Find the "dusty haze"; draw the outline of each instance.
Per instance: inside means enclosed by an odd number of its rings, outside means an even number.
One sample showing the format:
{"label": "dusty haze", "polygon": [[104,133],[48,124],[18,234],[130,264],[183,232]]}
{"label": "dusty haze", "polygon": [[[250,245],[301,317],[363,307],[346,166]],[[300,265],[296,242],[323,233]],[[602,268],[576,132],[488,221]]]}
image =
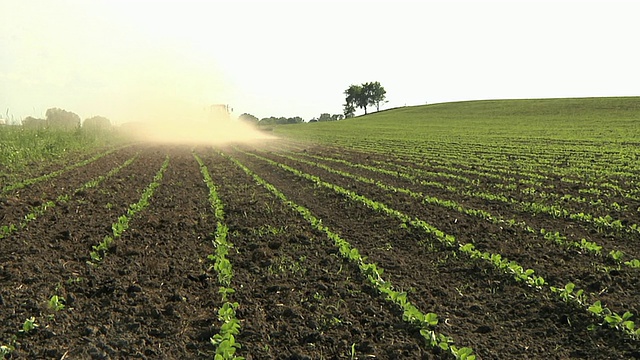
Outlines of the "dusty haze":
{"label": "dusty haze", "polygon": [[246,142],[270,139],[276,139],[276,137],[263,131],[258,130],[255,126],[239,120],[226,113],[220,111],[219,107],[214,106],[188,112],[184,109],[174,116],[159,116],[145,121],[129,122],[121,125],[120,129],[122,133],[138,141],[157,143],[201,145],[210,145],[239,142]]}

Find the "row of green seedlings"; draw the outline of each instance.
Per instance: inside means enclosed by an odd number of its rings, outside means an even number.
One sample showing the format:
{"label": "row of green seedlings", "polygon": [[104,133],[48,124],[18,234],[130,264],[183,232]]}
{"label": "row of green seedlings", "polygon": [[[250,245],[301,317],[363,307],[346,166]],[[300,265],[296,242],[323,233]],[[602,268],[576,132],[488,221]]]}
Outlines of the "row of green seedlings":
{"label": "row of green seedlings", "polygon": [[[534,288],[541,289],[548,284],[543,277],[535,275],[535,270],[531,269],[525,269],[515,261],[511,261],[504,258],[500,254],[478,251],[472,243],[460,244],[453,235],[447,234],[437,228],[418,218],[414,218],[399,211],[391,208],[382,203],[375,201],[334,184],[328,183],[313,175],[307,174],[284,164],[279,163],[267,158],[252,153],[242,152],[245,154],[262,160],[274,166],[279,167],[301,177],[311,181],[316,185],[328,188],[348,198],[361,203],[372,209],[397,218],[404,223],[422,230],[427,234],[432,236],[449,248],[454,248],[457,246],[459,251],[474,259],[480,259],[488,262],[498,269],[507,274],[511,274],[517,282],[523,282],[529,286]],[[626,315],[627,326],[636,327],[628,319],[632,314],[630,313]],[[639,334],[624,331],[635,339]],[[618,330],[625,330],[620,327],[613,327]],[[601,304],[598,300],[593,304]],[[611,313],[615,314],[612,310],[606,310]]]}
{"label": "row of green seedlings", "polygon": [[[466,141],[462,143],[447,141],[440,142],[434,141],[424,142],[411,146],[398,146],[398,144],[381,143],[377,141],[367,143],[366,150],[379,152],[383,148],[387,150],[392,147],[395,152],[410,157],[420,153],[430,153],[447,158],[458,159],[461,153],[467,154],[465,161],[473,165],[480,166],[485,165],[489,159],[491,163],[495,162],[506,168],[512,165],[512,158],[524,160],[535,156],[535,167],[544,167],[547,172],[554,173],[559,155],[564,159],[567,154],[565,146],[550,150],[549,145],[545,144],[544,151],[535,151],[530,147],[515,145],[483,143],[470,143]],[[592,157],[587,157],[583,155],[590,155],[594,152],[590,149],[581,148],[578,155],[574,156],[573,161],[583,165],[587,169],[593,168]],[[410,143],[402,141],[399,145],[409,145]],[[476,156],[478,152],[483,153],[482,157]]]}
{"label": "row of green seedlings", "polygon": [[159,186],[165,171],[168,168],[170,157],[167,155],[159,170],[155,175],[152,181],[144,190],[139,201],[130,205],[126,214],[120,216],[117,221],[112,224],[112,235],[107,235],[99,244],[92,247],[93,251],[90,252],[90,260],[88,263],[95,265],[99,262],[103,260],[109,250],[115,239],[120,238],[122,235],[129,227],[130,220],[137,214],[149,206],[149,201]]}
{"label": "row of green seedlings", "polygon": [[[543,183],[538,181],[527,179],[517,179],[513,177],[491,176],[481,171],[473,170],[465,170],[465,172],[479,176],[486,177],[492,177],[500,180],[504,182],[490,184],[491,186],[504,192],[512,192],[518,189],[517,183],[530,186],[520,190],[520,193],[552,201],[561,202],[565,202],[569,201],[581,205],[588,202],[591,206],[598,206],[608,210],[623,211],[625,207],[615,202],[609,205],[600,198],[596,200],[588,200],[583,197],[570,195],[570,194],[563,195],[536,189],[547,187],[553,188],[553,186],[543,185]],[[415,168],[393,163],[378,161],[372,161],[377,166],[391,167],[406,172],[417,172]],[[587,189],[579,189],[578,193],[590,194],[599,196],[602,195],[602,191],[592,187]],[[515,175],[532,177],[532,174],[524,174],[520,172],[513,172]],[[477,185],[481,184],[479,180],[463,181]],[[456,171],[461,170],[451,166],[444,168],[450,171]],[[422,171],[423,175],[434,175],[430,171],[426,174]],[[428,166],[433,167],[429,162]]]}
{"label": "row of green seedlings", "polygon": [[63,168],[41,176],[24,180],[4,187],[3,188],[1,193],[4,194],[11,191],[21,189],[34,184],[54,178],[64,173],[69,171],[80,167],[85,166],[102,158],[123,148],[123,147],[112,149],[98,154],[90,158],[68,166]]}
{"label": "row of green seedlings", "polygon": [[[613,219],[610,215],[600,216],[596,216],[589,214],[580,213],[574,214],[567,210],[557,205],[546,205],[533,202],[518,201],[502,194],[495,194],[466,190],[465,194],[489,200],[494,200],[517,205],[523,210],[535,214],[542,213],[557,217],[567,218],[592,224],[598,232],[604,232],[609,231],[620,232],[624,231],[631,232],[640,233],[640,229],[638,224],[623,225],[621,220]],[[413,182],[417,182],[418,178],[416,174],[422,176],[440,176],[440,174],[429,171],[408,167],[396,164],[377,162],[386,165],[394,166],[395,168],[403,170],[403,172],[390,170],[378,167],[361,164],[354,164],[346,160],[322,157],[306,154],[301,155],[308,156],[324,160],[338,162],[353,167],[360,168],[397,177],[401,177]],[[546,192],[536,192],[534,187],[530,187],[522,190],[523,193],[530,194],[550,194]],[[623,208],[620,204],[614,203],[606,206],[621,212]],[[582,198],[578,198],[570,196],[563,196],[559,198],[571,200],[575,198],[577,202],[583,202]],[[454,187],[447,187],[446,189],[452,191],[459,191]],[[424,185],[436,186],[432,181]],[[593,205],[603,202],[599,198],[599,202],[592,202]],[[473,182],[473,179],[465,182]]]}
{"label": "row of green seedlings", "polygon": [[524,212],[528,212],[534,215],[541,214],[545,214],[555,218],[559,218],[568,219],[590,225],[599,233],[610,233],[619,234],[624,232],[629,233],[640,234],[640,225],[633,223],[625,225],[622,220],[613,218],[611,215],[599,216],[595,216],[591,214],[582,212],[578,213],[573,213],[563,207],[556,205],[549,205],[532,202],[520,201],[500,195],[481,192],[464,191],[463,194],[480,198],[487,200],[497,201],[509,204],[513,204],[518,207]]}
{"label": "row of green seedlings", "polygon": [[634,321],[630,320],[634,315],[628,311],[622,314],[617,313],[608,308],[598,300],[591,304],[588,301],[583,289],[577,289],[573,283],[568,283],[563,288],[551,287],[552,292],[558,294],[561,299],[567,303],[582,309],[586,309],[591,315],[599,321],[599,323],[590,325],[588,330],[593,330],[598,326],[607,326],[623,332],[632,339],[636,340],[640,340],[640,327]]}
{"label": "row of green seedlings", "polygon": [[[462,192],[463,195],[518,205],[523,210],[533,214],[544,213],[556,217],[565,217],[574,220],[593,223],[599,232],[603,232],[607,229],[612,229],[619,232],[625,230],[624,226],[620,220],[614,220],[611,216],[607,215],[603,217],[594,217],[593,215],[581,213],[573,214],[566,210],[558,207],[532,203],[520,202],[502,195],[467,190]],[[303,155],[324,160],[337,162],[355,168],[360,168],[371,171],[405,179],[424,186],[431,186],[450,192],[459,193],[458,189],[452,186],[430,181],[422,180],[408,173],[392,171],[362,164],[355,164],[345,160],[339,159],[325,158],[303,154]],[[576,247],[600,255],[601,246],[582,238],[581,242],[572,242],[567,245]],[[556,233],[551,233],[541,228],[540,232],[546,239],[550,239],[562,244],[567,239]],[[521,224],[522,228],[531,233],[536,233],[538,232],[524,224],[519,223],[512,219],[504,220],[507,225]],[[609,251],[609,256],[617,263],[621,262],[622,253],[618,250],[613,250]],[[491,220],[492,216],[487,213],[483,213],[479,210],[469,209],[471,215],[476,215]],[[640,260],[636,259],[623,262],[625,265],[636,268],[640,266]],[[636,224],[631,224],[625,229],[640,233],[640,230]],[[452,208],[457,208],[457,204],[450,204]],[[425,201],[430,201],[426,196]],[[437,199],[433,201],[437,205]],[[302,161],[296,158],[297,161]]]}
{"label": "row of green seedlings", "polygon": [[[487,169],[484,165],[487,160],[484,160],[480,163],[473,163],[461,162],[459,156],[452,156],[450,161],[445,160],[440,156],[442,151],[437,151],[438,159],[424,159],[424,151],[417,155],[411,152],[394,152],[393,155],[396,159],[413,163],[417,165],[425,165],[432,168],[440,168],[446,171],[451,171],[459,173],[506,181],[518,182],[522,184],[543,185],[541,180],[545,180],[549,177],[534,172],[518,171],[514,171],[512,167],[498,167],[495,162],[491,162],[491,167]],[[399,166],[398,164],[391,162],[377,162],[390,166]],[[514,174],[523,178],[515,179]],[[467,168],[461,168],[458,166],[464,166]],[[500,173],[495,174],[490,171]]]}
{"label": "row of green seedlings", "polygon": [[[563,177],[561,181],[573,184],[579,184],[587,187],[578,191],[581,193],[588,193],[597,195],[601,195],[604,191],[597,188],[599,187],[603,189],[612,191],[626,198],[633,200],[640,200],[637,195],[632,194],[634,190],[624,189],[619,186],[607,182],[601,183],[596,183],[592,181],[579,181]],[[532,180],[535,178],[545,179],[548,177],[541,175],[536,175],[536,173],[519,171],[515,172],[512,170],[505,170],[506,174],[530,177],[527,179],[518,179],[517,182],[527,185],[536,186],[541,188],[546,187],[551,188],[555,187],[551,185],[543,185],[540,181]],[[475,170],[459,169],[451,166],[451,164],[443,163],[444,168],[450,171],[464,172],[486,177],[496,177],[484,172]],[[511,177],[502,179],[510,182],[508,186],[504,186],[499,184],[494,184],[494,187],[510,190],[515,190],[515,179]],[[386,166],[401,167],[401,165],[385,162],[375,162]],[[427,165],[433,168],[433,159],[429,159]],[[491,161],[491,168],[487,170],[495,170],[496,164]],[[424,164],[425,160],[420,156],[418,164]],[[464,165],[458,161],[455,161],[457,166]],[[475,168],[484,166],[480,164],[475,166]],[[566,198],[569,200],[573,200],[573,198]],[[535,171],[540,171],[536,167]]]}
{"label": "row of green seedlings", "polygon": [[100,176],[85,183],[73,191],[72,195],[66,194],[60,195],[54,200],[50,200],[43,203],[36,207],[32,208],[31,212],[25,215],[22,221],[18,225],[12,224],[0,226],[0,239],[1,239],[20,229],[27,228],[28,224],[46,213],[50,209],[54,207],[58,204],[63,204],[70,200],[72,196],[73,196],[80,192],[96,187],[104,181],[116,174],[126,167],[132,164],[137,159],[138,153],[131,158],[127,160],[122,164],[112,169],[106,174]]}
{"label": "row of green seedlings", "polygon": [[[429,235],[433,236],[450,248],[454,248],[458,245],[457,241],[453,235],[446,234],[437,228],[420,219],[411,217],[380,202],[372,200],[364,196],[334,184],[326,182],[316,176],[308,174],[286,165],[258,155],[253,153],[243,152],[245,154],[262,160],[274,166],[279,167],[296,175],[311,181],[316,185],[328,188],[339,194],[357,202],[359,202],[374,210],[398,218],[404,225],[408,224],[420,229]],[[500,261],[492,263],[502,270],[507,270],[511,273],[517,281],[524,281],[532,286],[541,286],[545,284],[544,278],[534,275],[532,269],[523,270],[523,267],[512,261],[508,261],[497,256],[492,257],[490,256],[499,254],[487,254],[487,256],[477,256],[481,258],[487,258],[500,259]],[[460,246],[460,250],[469,255],[473,254],[468,246]],[[463,244],[468,245],[474,246],[471,244]]]}
{"label": "row of green seedlings", "polygon": [[403,310],[403,320],[417,327],[429,346],[447,351],[457,359],[475,360],[475,356],[472,349],[468,347],[457,347],[451,337],[434,331],[439,321],[437,314],[433,313],[424,313],[412,304],[407,298],[408,293],[394,290],[393,285],[382,277],[383,270],[374,263],[367,262],[367,259],[360,254],[357,248],[355,248],[347,241],[322,224],[321,220],[312,214],[310,210],[290,200],[274,186],[263,179],[236,159],[227,157],[260,185],[264,187],[289,207],[295,210],[317,230],[325,233],[334,243],[341,255],[358,266],[361,271],[375,288]]}
{"label": "row of green seedlings", "polygon": [[[592,171],[595,164],[589,163],[580,167],[575,165],[570,168],[558,167],[550,163],[540,162],[541,156],[536,156],[536,163],[528,167],[533,171],[526,172],[522,170],[515,172],[513,170],[513,162],[501,156],[489,159],[485,158],[477,160],[472,160],[468,158],[463,159],[455,152],[451,155],[447,155],[442,152],[443,149],[437,149],[431,153],[438,154],[438,160],[429,159],[430,163],[437,161],[441,162],[445,167],[448,165],[446,161],[442,161],[443,158],[449,158],[458,165],[472,166],[477,168],[509,174],[515,174],[532,178],[537,178],[543,180],[549,177],[539,174],[541,167],[547,163],[547,172],[554,175],[561,174],[567,175],[561,178],[561,181],[573,184],[580,184],[592,188],[601,187],[599,188],[613,190],[623,195],[629,195],[632,200],[635,197],[631,191],[623,189],[618,186],[610,182],[612,173],[633,178],[637,175],[632,172],[612,172],[607,168],[594,172],[599,182],[584,180],[578,180],[567,177],[579,174],[583,178],[585,171]],[[424,151],[420,152],[414,149],[408,150],[401,150],[393,152],[396,157],[402,156],[419,161],[424,161]],[[468,144],[465,144],[465,154],[469,154]],[[492,165],[488,168],[486,166],[487,162]],[[448,143],[447,148],[452,147]],[[420,156],[416,155],[418,152]]]}
{"label": "row of green seedlings", "polygon": [[207,167],[198,155],[194,153],[193,155],[199,165],[202,176],[209,190],[209,201],[215,216],[216,222],[216,231],[214,237],[213,244],[215,248],[215,253],[208,255],[208,259],[213,263],[213,268],[218,273],[219,293],[221,294],[223,304],[218,313],[218,319],[222,324],[220,328],[219,333],[214,335],[210,340],[215,349],[215,360],[243,360],[246,358],[235,355],[237,350],[241,348],[241,344],[237,342],[235,338],[239,334],[241,329],[240,322],[236,316],[236,311],[239,305],[237,302],[232,302],[228,301],[229,296],[236,291],[231,287],[231,281],[233,277],[233,269],[231,263],[227,258],[229,251],[233,248],[233,244],[228,240],[228,228],[225,223],[224,207]]}
{"label": "row of green seedlings", "polygon": [[[375,185],[386,191],[402,193],[410,196],[424,203],[439,206],[445,208],[488,221],[494,224],[512,227],[516,226],[532,234],[540,234],[546,240],[562,246],[578,249],[597,256],[601,255],[602,246],[594,242],[582,238],[580,242],[576,241],[570,241],[564,236],[558,232],[548,231],[542,227],[539,231],[531,227],[522,221],[519,222],[514,219],[505,219],[500,216],[494,215],[484,210],[465,207],[452,200],[443,200],[435,197],[412,191],[409,189],[397,187],[385,184],[377,180],[350,173],[335,169],[320,163],[282,154],[272,153],[275,155],[288,159],[321,168],[329,172],[364,183]],[[609,257],[617,264],[622,264],[623,251],[614,249],[609,252]],[[636,259],[623,262],[625,265],[632,268],[640,268],[640,260]]]}
{"label": "row of green seedlings", "polygon": [[[440,167],[449,171],[462,172],[479,176],[500,179],[507,183],[496,183],[491,186],[506,191],[513,191],[517,189],[516,182],[531,186],[521,190],[522,193],[544,198],[549,199],[555,199],[558,201],[569,201],[581,204],[587,202],[584,197],[576,197],[569,195],[560,195],[543,191],[536,191],[536,187],[543,187],[542,183],[531,179],[536,178],[543,180],[549,177],[532,173],[528,173],[521,171],[506,170],[506,173],[510,175],[526,176],[530,179],[516,179],[512,177],[505,177],[471,169],[460,169],[451,165],[453,164],[444,162],[442,166],[433,166],[433,159],[425,163],[424,159],[420,158],[418,165],[427,165],[430,167]],[[416,169],[394,163],[379,161],[373,161],[374,164],[402,170],[415,173]],[[600,198],[595,201],[589,201],[591,205],[604,207],[611,210],[622,211],[623,206],[616,203],[608,205]],[[588,188],[579,190],[580,193],[594,194],[600,196],[603,191],[596,189],[594,184],[587,182]],[[613,190],[620,194],[620,188],[614,186]],[[426,175],[434,175],[430,170]],[[583,184],[578,181],[571,181],[571,183],[578,183]],[[492,163],[491,171],[496,164]],[[475,185],[477,180],[471,180]],[[458,161],[456,165],[461,165]],[[464,181],[466,184],[470,181]]]}

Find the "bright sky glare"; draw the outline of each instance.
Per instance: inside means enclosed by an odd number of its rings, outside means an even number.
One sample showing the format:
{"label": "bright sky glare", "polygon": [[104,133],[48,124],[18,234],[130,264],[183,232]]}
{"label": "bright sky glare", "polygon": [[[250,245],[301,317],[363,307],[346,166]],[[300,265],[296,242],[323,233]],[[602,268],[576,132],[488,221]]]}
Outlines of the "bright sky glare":
{"label": "bright sky glare", "polygon": [[99,114],[119,123],[157,118],[172,119],[195,116],[210,104],[229,103],[237,116],[246,111],[258,117],[300,116],[308,120],[324,112],[342,114],[343,92],[349,85],[378,80],[386,89],[388,102],[383,108],[460,100],[640,95],[640,52],[636,49],[640,32],[640,1],[523,1],[335,0],[311,1],[79,0],[1,0],[0,7],[0,117],[20,119],[27,116],[43,117],[47,108],[58,107],[77,113],[82,119]]}

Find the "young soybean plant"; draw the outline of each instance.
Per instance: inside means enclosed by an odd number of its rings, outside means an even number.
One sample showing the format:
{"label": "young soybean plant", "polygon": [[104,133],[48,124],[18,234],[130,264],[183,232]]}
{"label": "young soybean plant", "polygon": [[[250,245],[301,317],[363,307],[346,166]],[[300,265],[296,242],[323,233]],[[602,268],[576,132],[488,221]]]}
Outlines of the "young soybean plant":
{"label": "young soybean plant", "polygon": [[56,312],[61,310],[65,308],[65,307],[64,303],[65,299],[56,295],[53,295],[50,299],[48,303],[49,308],[54,311]]}

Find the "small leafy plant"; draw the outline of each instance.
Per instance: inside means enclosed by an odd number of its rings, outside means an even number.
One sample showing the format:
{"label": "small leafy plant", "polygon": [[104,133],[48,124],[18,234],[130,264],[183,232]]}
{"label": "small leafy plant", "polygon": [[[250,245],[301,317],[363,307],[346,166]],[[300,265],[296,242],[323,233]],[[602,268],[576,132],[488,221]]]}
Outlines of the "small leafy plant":
{"label": "small leafy plant", "polygon": [[50,299],[48,303],[48,307],[55,312],[59,311],[65,308],[65,304],[64,303],[65,299],[62,297],[57,296],[59,295],[53,295]]}
{"label": "small leafy plant", "polygon": [[22,326],[22,329],[19,331],[26,334],[30,332],[39,326],[35,321],[35,317],[31,317],[27,319],[26,319]]}

